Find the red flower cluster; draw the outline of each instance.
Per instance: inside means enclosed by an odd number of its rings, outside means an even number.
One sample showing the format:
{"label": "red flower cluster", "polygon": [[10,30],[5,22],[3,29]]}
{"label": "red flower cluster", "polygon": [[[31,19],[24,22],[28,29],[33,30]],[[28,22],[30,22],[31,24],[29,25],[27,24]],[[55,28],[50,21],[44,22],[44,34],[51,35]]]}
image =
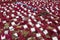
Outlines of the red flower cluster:
{"label": "red flower cluster", "polygon": [[40,0],[36,1],[38,0],[34,1],[29,1],[25,2],[27,1],[13,2],[5,2],[0,4],[0,40],[60,40],[60,2],[58,1],[54,1],[56,2],[52,1],[53,2],[49,1],[50,2],[46,1],[42,1],[44,0],[38,1]]}

